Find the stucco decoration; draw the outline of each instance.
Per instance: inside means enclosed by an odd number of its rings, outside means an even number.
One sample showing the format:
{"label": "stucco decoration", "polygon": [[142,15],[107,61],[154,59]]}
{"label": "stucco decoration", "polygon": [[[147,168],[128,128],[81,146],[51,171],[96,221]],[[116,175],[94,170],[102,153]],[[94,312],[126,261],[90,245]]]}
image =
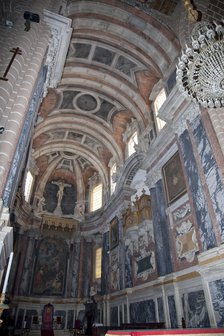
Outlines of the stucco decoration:
{"label": "stucco decoration", "polygon": [[46,79],[44,91],[46,96],[48,87],[53,87],[51,88],[57,87],[58,82],[60,81],[63,69],[72,31],[71,24],[72,20],[63,16],[51,12],[47,10],[44,10],[44,21],[50,26],[51,30],[51,38],[49,42],[49,46],[45,64],[48,68],[47,79]]}
{"label": "stucco decoration", "polygon": [[193,224],[188,220],[186,221],[182,222],[180,226],[176,228],[177,235],[176,242],[176,248],[177,254],[179,258],[186,258],[187,262],[192,262],[194,259],[196,253],[199,249],[195,230]]}
{"label": "stucco decoration", "polygon": [[173,212],[173,217],[174,221],[177,221],[182,219],[187,216],[187,215],[191,213],[191,211],[190,204],[188,203],[186,204],[184,204],[184,205]]}

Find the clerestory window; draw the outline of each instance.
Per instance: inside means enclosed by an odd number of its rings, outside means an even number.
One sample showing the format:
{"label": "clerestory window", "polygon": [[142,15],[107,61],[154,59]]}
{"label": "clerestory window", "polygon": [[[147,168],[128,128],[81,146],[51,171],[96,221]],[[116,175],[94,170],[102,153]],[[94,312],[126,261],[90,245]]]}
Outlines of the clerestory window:
{"label": "clerestory window", "polygon": [[34,179],[33,176],[30,171],[27,171],[25,182],[24,194],[25,200],[28,204],[29,203],[31,195]]}
{"label": "clerestory window", "polygon": [[93,188],[91,194],[91,202],[90,211],[95,211],[102,207],[102,196],[103,188],[102,184],[99,184]]}
{"label": "clerestory window", "polygon": [[99,279],[101,278],[101,274],[102,258],[102,248],[100,247],[95,250],[95,279]]}
{"label": "clerestory window", "polygon": [[110,180],[111,192],[111,196],[114,192],[116,187],[116,182],[114,182],[113,177],[115,173],[116,175],[116,163],[114,163],[110,170]]}
{"label": "clerestory window", "polygon": [[133,133],[128,142],[128,157],[129,157],[134,153],[136,152],[135,145],[139,144],[138,143],[137,131]]}
{"label": "clerestory window", "polygon": [[157,130],[160,131],[166,124],[167,123],[160,118],[158,116],[159,111],[161,107],[167,98],[165,89],[163,88],[159,93],[156,98],[153,105],[154,105],[154,110],[156,121]]}

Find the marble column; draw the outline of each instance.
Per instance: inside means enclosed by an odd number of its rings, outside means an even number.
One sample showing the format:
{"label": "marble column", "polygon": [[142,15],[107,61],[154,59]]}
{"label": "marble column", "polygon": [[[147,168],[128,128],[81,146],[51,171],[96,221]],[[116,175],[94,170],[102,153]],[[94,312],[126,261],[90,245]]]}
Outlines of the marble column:
{"label": "marble column", "polygon": [[127,323],[130,323],[130,313],[129,298],[129,293],[133,293],[132,292],[130,289],[128,292],[127,290],[126,299],[127,313]]}
{"label": "marble column", "polygon": [[201,279],[204,293],[206,304],[207,309],[210,323],[211,327],[212,328],[216,328],[217,326],[214,310],[214,309],[211,296],[208,280],[206,278],[206,273],[205,275],[203,271],[201,273],[200,271],[201,277]]}
{"label": "marble column", "polygon": [[162,284],[161,290],[162,288],[162,294],[163,302],[164,310],[165,320],[166,328],[170,328],[171,326],[170,320],[169,311],[168,303],[165,290],[164,286]]}
{"label": "marble column", "polygon": [[194,152],[188,130],[186,130],[180,135],[179,140],[180,148],[181,150],[188,184],[191,194],[192,201],[192,205],[195,210],[195,214],[200,235],[200,238],[202,245],[203,252],[216,246],[216,241],[215,236],[213,231],[213,227],[210,214],[209,214],[207,201],[205,195],[204,189],[202,184],[198,170],[197,163],[194,154]]}
{"label": "marble column", "polygon": [[220,170],[217,164],[214,154],[204,127],[200,117],[198,115],[191,124],[192,133],[194,138],[195,146],[200,159],[200,163],[203,171],[204,178],[206,182],[207,192],[207,197],[211,200],[210,211],[213,216],[213,225],[217,238],[217,242],[220,238],[220,230],[221,232],[221,241],[224,242],[224,205],[223,201],[224,197],[224,188],[223,181]]}
{"label": "marble column", "polygon": [[174,283],[174,297],[176,309],[177,319],[178,328],[182,328],[182,319],[184,315],[183,314],[183,310],[181,298],[179,291],[179,289],[177,283]]}
{"label": "marble column", "polygon": [[80,265],[80,239],[76,239],[74,242],[73,247],[73,264],[72,273],[72,277],[71,282],[72,280],[71,287],[71,297],[74,298],[78,298],[79,288],[79,283]]}
{"label": "marble column", "polygon": [[152,217],[154,231],[155,245],[156,261],[157,265],[158,275],[161,276],[172,273],[172,266],[170,245],[169,238],[169,226],[168,217],[166,213],[166,205],[162,180],[156,181],[155,187],[150,189],[153,218]]}
{"label": "marble column", "polygon": [[104,295],[109,293],[109,281],[110,277],[109,270],[110,269],[109,262],[109,231],[108,231],[103,234],[103,241],[102,260],[102,268],[101,287],[101,293]]}

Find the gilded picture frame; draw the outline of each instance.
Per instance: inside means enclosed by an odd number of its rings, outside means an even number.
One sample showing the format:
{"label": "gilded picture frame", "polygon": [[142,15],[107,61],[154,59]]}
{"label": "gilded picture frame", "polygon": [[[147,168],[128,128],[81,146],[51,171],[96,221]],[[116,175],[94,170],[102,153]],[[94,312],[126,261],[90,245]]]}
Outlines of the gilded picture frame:
{"label": "gilded picture frame", "polygon": [[183,195],[186,191],[186,184],[180,159],[179,152],[176,152],[163,167],[163,175],[166,192],[167,200],[169,204],[173,202]]}

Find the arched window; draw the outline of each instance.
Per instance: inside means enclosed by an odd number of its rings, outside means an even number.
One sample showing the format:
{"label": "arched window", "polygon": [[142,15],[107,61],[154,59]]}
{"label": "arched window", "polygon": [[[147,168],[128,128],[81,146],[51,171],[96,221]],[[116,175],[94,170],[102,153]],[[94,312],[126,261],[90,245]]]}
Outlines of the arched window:
{"label": "arched window", "polygon": [[163,104],[167,98],[165,89],[163,88],[159,93],[156,98],[153,105],[154,105],[154,111],[156,119],[157,130],[160,131],[166,124],[166,122],[159,118],[158,115],[160,109]]}
{"label": "arched window", "polygon": [[102,184],[99,184],[93,188],[91,194],[90,211],[95,211],[102,207],[102,196],[103,188]]}
{"label": "arched window", "polygon": [[111,192],[111,196],[114,192],[116,187],[116,182],[114,182],[113,177],[115,173],[116,175],[116,168],[117,170],[116,163],[114,163],[110,170],[110,182]]}
{"label": "arched window", "polygon": [[25,183],[24,194],[25,200],[28,204],[29,203],[31,195],[34,179],[33,176],[30,171],[27,171]]}
{"label": "arched window", "polygon": [[135,154],[136,148],[135,150],[135,145],[139,143],[138,142],[137,131],[133,133],[128,142],[128,157],[130,157],[134,152]]}

